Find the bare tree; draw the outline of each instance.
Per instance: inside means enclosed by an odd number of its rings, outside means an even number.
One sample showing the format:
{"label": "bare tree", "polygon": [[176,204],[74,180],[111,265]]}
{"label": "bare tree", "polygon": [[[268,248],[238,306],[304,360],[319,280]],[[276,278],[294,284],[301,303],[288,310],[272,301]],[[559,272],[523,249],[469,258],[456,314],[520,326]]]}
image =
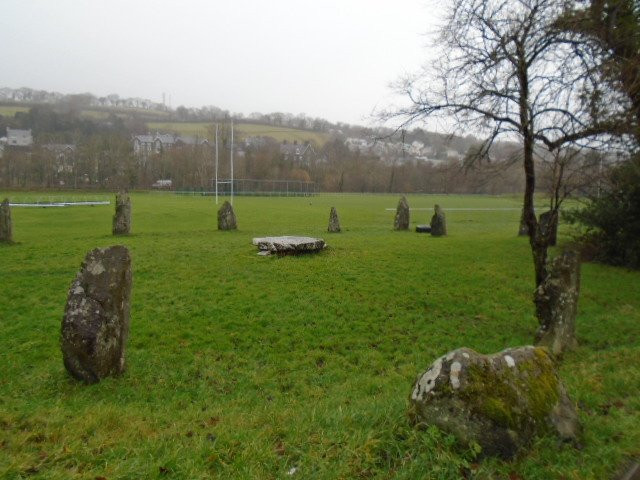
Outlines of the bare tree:
{"label": "bare tree", "polygon": [[[487,136],[474,157],[474,161],[481,161],[490,155],[492,145],[498,138],[517,139],[521,146],[519,155],[525,174],[524,216],[528,229],[534,265],[536,288],[547,276],[547,252],[551,240],[550,233],[535,216],[534,193],[536,186],[536,164],[544,160],[567,158],[561,151],[564,146],[591,147],[606,140],[614,120],[619,114],[616,92],[601,88],[597,59],[590,50],[589,44],[574,42],[556,26],[556,20],[562,13],[566,2],[562,0],[454,0],[438,41],[442,57],[417,75],[403,79],[398,85],[400,91],[409,101],[409,105],[381,114],[386,119],[402,119],[400,129],[409,124],[429,118],[443,118],[464,135],[469,129]],[[557,221],[565,177],[560,162],[554,185],[556,189],[551,205],[551,222]]]}
{"label": "bare tree", "polygon": [[618,132],[631,133],[635,138],[637,148],[640,143],[640,3],[636,0],[585,0],[574,2],[568,2],[566,13],[557,20],[557,27],[566,31],[574,42],[592,45],[601,61],[602,72],[604,79],[612,89],[617,90],[627,97],[628,101],[626,107],[628,115],[619,126]]}

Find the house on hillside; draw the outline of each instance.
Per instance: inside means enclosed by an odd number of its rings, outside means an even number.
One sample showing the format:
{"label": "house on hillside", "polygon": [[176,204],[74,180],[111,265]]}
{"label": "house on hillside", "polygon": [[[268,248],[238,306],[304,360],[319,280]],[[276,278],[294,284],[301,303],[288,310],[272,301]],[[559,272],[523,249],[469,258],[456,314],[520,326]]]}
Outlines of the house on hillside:
{"label": "house on hillside", "polygon": [[46,152],[54,158],[56,162],[56,169],[59,174],[65,172],[68,173],[73,172],[76,152],[76,145],[72,144],[44,144],[42,147],[43,151]]}
{"label": "house on hillside", "polygon": [[137,135],[132,138],[134,154],[140,157],[146,157],[152,154],[159,154],[174,148],[189,146],[193,147],[200,146],[210,146],[209,140],[205,138],[186,136],[180,136],[172,134],[161,134],[157,133],[154,135],[150,134],[142,135]]}
{"label": "house on hillside", "polygon": [[284,161],[292,161],[296,163],[309,164],[316,155],[315,151],[309,142],[305,142],[304,144],[300,144],[296,141],[290,145],[286,140],[280,145],[280,152]]}
{"label": "house on hillside", "polygon": [[33,146],[33,139],[31,130],[14,129],[7,127],[6,132],[6,136],[0,137],[0,158],[2,158],[4,152],[10,149],[21,150],[30,150]]}
{"label": "house on hillside", "polygon": [[33,140],[32,133],[31,129],[26,130],[18,129],[14,129],[7,127],[6,131],[7,133],[5,139],[5,145],[11,147],[18,147],[29,148],[33,146]]}
{"label": "house on hillside", "polygon": [[70,157],[74,155],[76,151],[76,144],[43,144],[42,147],[45,150],[53,154],[58,158],[66,158]]}
{"label": "house on hillside", "polygon": [[132,139],[134,154],[138,156],[148,156],[152,152],[153,148],[154,140],[154,136],[149,134],[145,135],[135,135]]}

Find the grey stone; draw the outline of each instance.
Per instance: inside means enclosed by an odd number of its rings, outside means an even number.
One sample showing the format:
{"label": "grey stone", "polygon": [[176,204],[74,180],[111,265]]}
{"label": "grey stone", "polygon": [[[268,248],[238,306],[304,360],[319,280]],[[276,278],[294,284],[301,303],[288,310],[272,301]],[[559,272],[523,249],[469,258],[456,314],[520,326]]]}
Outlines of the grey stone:
{"label": "grey stone", "polygon": [[77,275],[70,287],[62,323],[61,344],[64,364],[67,370],[74,378],[89,383],[95,383],[108,376],[120,374],[125,370],[125,350],[130,324],[130,303],[132,279],[131,260],[128,249],[124,246],[118,245],[105,248],[96,248],[87,254]]}
{"label": "grey stone", "polygon": [[434,214],[432,217],[430,225],[431,227],[431,236],[443,236],[447,235],[446,220],[444,212],[439,205],[436,204],[434,208]]}
{"label": "grey stone", "polygon": [[528,446],[536,435],[552,432],[565,441],[577,441],[580,431],[577,414],[559,377],[553,360],[544,348],[529,346],[509,349],[492,355],[482,355],[470,349],[464,348],[457,349],[438,359],[416,380],[410,398],[410,417],[414,424],[434,425],[448,434],[452,434],[463,447],[477,444],[482,448],[481,455],[511,458],[522,448]]}
{"label": "grey stone", "polygon": [[233,230],[237,229],[237,223],[235,214],[232,205],[226,200],[222,205],[218,211],[217,215],[218,225],[218,230]]}
{"label": "grey stone", "polygon": [[405,196],[402,196],[398,204],[394,220],[394,230],[408,230],[410,221],[410,212],[408,203]]}
{"label": "grey stone", "polygon": [[279,237],[265,237],[253,238],[253,245],[257,245],[261,252],[266,251],[280,255],[295,254],[319,252],[326,247],[324,240],[320,238],[293,236],[281,236]]}
{"label": "grey stone", "polygon": [[9,201],[6,197],[0,205],[0,243],[6,243],[10,244],[13,243],[12,221],[11,216],[11,210]]}
{"label": "grey stone", "polygon": [[339,233],[341,230],[338,215],[336,210],[335,207],[331,207],[329,220],[328,231],[330,233]]}
{"label": "grey stone", "polygon": [[626,467],[624,473],[620,476],[616,477],[616,480],[640,480],[640,460],[636,460],[629,463]]}
{"label": "grey stone", "polygon": [[576,347],[575,327],[580,287],[580,262],[579,255],[572,251],[567,251],[553,259],[550,263],[547,276],[535,291],[534,300],[536,307],[536,315],[540,323],[535,339],[537,345],[546,346],[555,356],[560,356],[566,351]]}
{"label": "grey stone", "polygon": [[525,220],[524,208],[523,207],[521,214],[518,232],[518,236],[528,236],[528,234],[529,230]]}
{"label": "grey stone", "polygon": [[539,218],[541,233],[549,236],[549,246],[555,246],[557,242],[558,218],[557,212],[554,216],[552,211],[548,211],[541,214]]}
{"label": "grey stone", "polygon": [[418,233],[430,233],[431,231],[431,226],[429,225],[416,225],[416,227],[415,231]]}
{"label": "grey stone", "polygon": [[129,196],[126,192],[120,191],[116,196],[115,214],[114,214],[112,226],[112,231],[113,235],[128,235],[131,231],[131,204]]}

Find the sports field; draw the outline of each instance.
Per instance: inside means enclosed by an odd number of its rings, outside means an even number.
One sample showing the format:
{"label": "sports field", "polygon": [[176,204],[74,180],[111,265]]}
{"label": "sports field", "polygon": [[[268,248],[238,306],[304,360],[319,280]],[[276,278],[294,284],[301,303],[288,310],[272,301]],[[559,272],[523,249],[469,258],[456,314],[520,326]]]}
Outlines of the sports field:
{"label": "sports field", "polygon": [[[354,479],[608,479],[630,458],[640,454],[640,273],[593,264],[583,264],[578,326],[579,348],[565,357],[560,369],[570,395],[577,404],[584,431],[581,450],[544,436],[511,464],[496,460],[476,461],[473,452],[456,447],[454,440],[434,428],[421,432],[408,425],[406,410],[413,381],[436,357],[463,345],[487,354],[531,342],[536,326],[532,305],[533,269],[527,238],[517,238],[520,199],[509,197],[455,196],[408,196],[412,212],[411,224],[428,223],[435,202],[446,210],[449,235],[442,238],[391,230],[398,195],[326,195],[304,198],[234,198],[239,231],[217,232],[214,198],[164,193],[133,194],[133,236],[112,238],[113,197],[96,194],[91,198],[112,200],[112,205],[55,208],[12,208],[15,245],[0,247],[0,478],[85,479],[175,478],[180,479]],[[88,250],[118,243],[128,245],[133,259],[133,291],[126,374],[89,387],[72,380],[63,368],[59,343],[61,322],[68,288]],[[330,247],[320,254],[296,257],[258,257],[251,237],[281,234],[323,236]],[[343,229],[341,234],[326,234],[330,206],[336,206]],[[0,192],[24,202],[47,195]],[[567,238],[568,228],[561,226],[561,241]]]}

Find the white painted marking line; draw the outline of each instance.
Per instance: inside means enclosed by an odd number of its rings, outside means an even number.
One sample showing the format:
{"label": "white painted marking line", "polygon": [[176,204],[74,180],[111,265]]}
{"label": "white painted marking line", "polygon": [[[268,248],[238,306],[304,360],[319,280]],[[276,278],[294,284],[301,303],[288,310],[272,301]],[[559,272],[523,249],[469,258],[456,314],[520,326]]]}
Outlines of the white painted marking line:
{"label": "white painted marking line", "polygon": [[65,202],[43,203],[10,203],[9,205],[12,207],[28,207],[35,208],[42,207],[40,208],[51,207],[59,207],[74,206],[109,205],[111,201],[88,201],[86,202]]}
{"label": "white painted marking line", "polygon": [[[519,211],[522,209],[519,207],[504,207],[502,208],[443,208],[444,211],[504,211]],[[432,207],[428,208],[411,208],[408,210],[423,211],[433,211]],[[385,211],[396,211],[396,208],[386,208]]]}

